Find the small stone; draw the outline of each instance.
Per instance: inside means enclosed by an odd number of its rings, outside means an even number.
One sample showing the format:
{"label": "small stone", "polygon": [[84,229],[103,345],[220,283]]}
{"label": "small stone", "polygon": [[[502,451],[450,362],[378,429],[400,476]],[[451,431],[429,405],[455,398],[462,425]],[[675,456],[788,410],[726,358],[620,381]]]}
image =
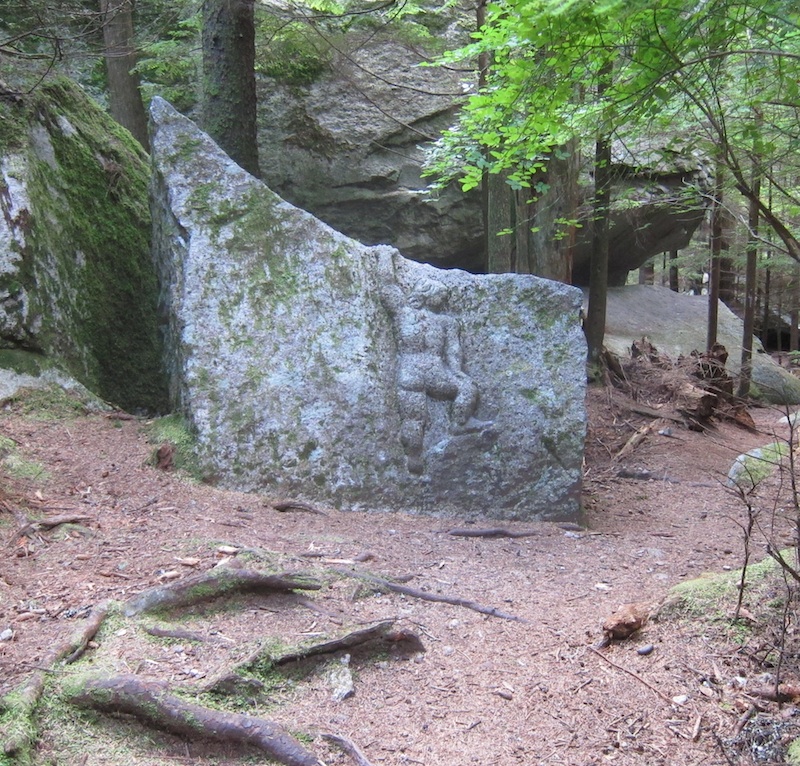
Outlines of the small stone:
{"label": "small stone", "polygon": [[14,635],[14,631],[10,628],[5,628],[0,634],[0,641],[10,641]]}
{"label": "small stone", "polygon": [[677,695],[672,698],[672,702],[677,705],[684,705],[690,700],[689,696],[684,694],[685,695]]}
{"label": "small stone", "polygon": [[655,649],[654,645],[650,644],[645,644],[647,645],[642,646],[637,649],[637,653],[641,656],[646,656],[652,653]]}

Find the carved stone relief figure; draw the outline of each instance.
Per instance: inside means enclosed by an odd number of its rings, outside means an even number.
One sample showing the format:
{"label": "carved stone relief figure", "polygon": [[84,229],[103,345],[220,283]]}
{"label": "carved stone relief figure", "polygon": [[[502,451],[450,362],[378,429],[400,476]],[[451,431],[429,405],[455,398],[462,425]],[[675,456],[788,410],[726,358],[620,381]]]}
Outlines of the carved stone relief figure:
{"label": "carved stone relief figure", "polygon": [[424,437],[429,424],[428,398],[451,402],[450,415],[454,433],[474,432],[489,427],[491,423],[477,421],[474,416],[478,406],[479,393],[476,384],[463,370],[463,357],[458,320],[447,314],[448,288],[440,281],[423,277],[418,280],[407,297],[396,283],[391,255],[382,254],[379,266],[382,281],[380,298],[393,319],[398,350],[397,394],[401,420],[400,439],[406,454],[409,473],[420,474],[424,471]]}

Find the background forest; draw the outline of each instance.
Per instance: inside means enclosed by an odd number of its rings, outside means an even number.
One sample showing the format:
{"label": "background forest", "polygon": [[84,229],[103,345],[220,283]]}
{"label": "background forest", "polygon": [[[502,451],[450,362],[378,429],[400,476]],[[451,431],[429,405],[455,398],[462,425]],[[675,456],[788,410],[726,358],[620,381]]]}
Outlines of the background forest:
{"label": "background forest", "polygon": [[[571,282],[571,251],[578,229],[590,229],[593,245],[587,332],[590,359],[596,359],[602,346],[609,253],[609,211],[637,204],[615,191],[622,164],[651,168],[684,157],[700,158],[713,169],[713,188],[700,190],[706,219],[687,248],[668,252],[641,265],[638,280],[718,296],[745,319],[744,362],[754,331],[773,349],[795,351],[798,347],[798,186],[798,71],[800,67],[800,15],[792,2],[606,0],[510,0],[495,3],[333,2],[254,3],[249,0],[210,0],[206,2],[34,0],[2,3],[0,51],[6,98],[29,92],[57,72],[75,78],[147,147],[145,103],[159,93],[196,120],[244,167],[258,176],[256,79],[306,88],[352,49],[379,32],[394,35],[418,54],[420,65],[459,71],[463,77],[462,107],[453,126],[429,146],[430,193],[456,182],[466,191],[481,188],[484,233],[483,271],[519,271]],[[688,189],[670,202],[677,207],[699,204]],[[709,316],[709,347],[715,336],[714,317]]]}

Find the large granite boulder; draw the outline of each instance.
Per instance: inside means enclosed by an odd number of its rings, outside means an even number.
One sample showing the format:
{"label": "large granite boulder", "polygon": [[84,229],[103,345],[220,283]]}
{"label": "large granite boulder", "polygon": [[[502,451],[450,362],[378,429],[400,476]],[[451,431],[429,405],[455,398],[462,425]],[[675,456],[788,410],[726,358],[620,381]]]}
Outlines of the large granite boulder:
{"label": "large granite boulder", "polygon": [[386,509],[507,518],[569,519],[578,516],[585,420],[585,345],[579,321],[581,292],[569,286],[521,275],[476,276],[410,262],[389,246],[364,247],[289,204],[233,163],[205,134],[160,98],[151,106],[152,132],[154,247],[160,275],[172,398],[197,430],[199,459],[208,477],[224,486],[316,500],[347,508]]}
{"label": "large granite boulder", "polygon": [[[345,36],[341,49],[334,51],[329,65],[309,84],[298,84],[262,76],[259,80],[259,150],[263,179],[274,191],[344,233],[366,244],[391,244],[408,258],[442,267],[456,267],[479,273],[487,268],[480,192],[462,193],[456,183],[435,194],[429,192],[429,179],[422,176],[428,151],[436,139],[456,122],[459,108],[476,84],[468,73],[444,67],[426,67],[421,49],[389,34],[377,32],[365,38],[357,33]],[[614,182],[609,276],[612,284],[624,284],[626,276],[658,253],[685,248],[705,214],[705,194],[709,191],[710,172],[704,159],[685,145],[676,150],[664,147],[665,139],[631,149],[619,143],[614,148]],[[580,223],[572,250],[573,284],[588,285],[592,241],[591,172],[587,166],[582,170]]]}
{"label": "large granite boulder", "polygon": [[150,253],[148,195],[149,164],[140,146],[74,84],[65,79],[46,83],[26,97],[0,100],[0,361],[0,367],[36,377],[58,366],[103,398],[126,409],[164,410],[167,397],[156,318],[157,286]]}
{"label": "large granite boulder", "polygon": [[393,244],[408,258],[437,265],[480,270],[483,264],[482,227],[479,192],[464,195],[456,184],[437,194],[427,194],[428,180],[422,177],[427,147],[452,125],[464,93],[461,73],[440,68],[420,66],[421,53],[402,41],[379,34],[352,44],[353,51],[336,53],[330,67],[315,81],[303,87],[264,77],[259,80],[259,151],[263,178],[280,196],[307,210],[330,225],[365,244]]}
{"label": "large granite boulder", "polygon": [[[648,337],[658,350],[674,358],[705,350],[708,307],[708,295],[697,296],[674,292],[665,287],[646,285],[632,285],[609,289],[607,307],[605,346],[618,355],[629,355],[633,341]],[[760,341],[755,337],[752,360],[752,379],[763,398],[767,401],[779,404],[800,404],[800,380],[774,362],[764,349]],[[718,304],[718,340],[729,352],[727,367],[729,373],[736,375],[740,372],[743,323],[721,300]]]}

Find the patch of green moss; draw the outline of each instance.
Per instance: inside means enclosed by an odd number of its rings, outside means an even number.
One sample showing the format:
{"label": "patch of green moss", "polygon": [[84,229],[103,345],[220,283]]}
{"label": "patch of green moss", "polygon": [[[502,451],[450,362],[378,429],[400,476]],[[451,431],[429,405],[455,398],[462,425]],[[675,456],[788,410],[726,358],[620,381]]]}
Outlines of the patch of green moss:
{"label": "patch of green moss", "polygon": [[194,479],[200,480],[203,473],[199,462],[196,436],[189,422],[181,414],[172,414],[153,420],[145,426],[148,440],[151,444],[157,445],[153,452],[151,460],[155,465],[157,448],[166,442],[172,445],[174,449],[173,460],[174,467],[185,472]]}
{"label": "patch of green moss", "polygon": [[161,343],[157,325],[157,282],[150,254],[150,217],[148,203],[149,165],[141,148],[130,135],[96,107],[84,93],[69,81],[60,80],[43,86],[32,99],[30,120],[44,129],[39,140],[49,142],[55,162],[49,162],[31,150],[30,186],[32,225],[27,241],[28,255],[36,265],[37,292],[32,297],[32,310],[42,316],[41,343],[45,350],[62,359],[72,375],[107,400],[126,409],[166,410],[167,384],[161,368]]}
{"label": "patch of green moss", "polygon": [[25,374],[37,377],[42,374],[45,369],[49,369],[51,365],[48,359],[41,354],[34,352],[21,349],[14,349],[6,348],[0,350],[0,368],[11,370],[19,374]]}
{"label": "patch of green moss", "polygon": [[790,743],[787,749],[786,754],[787,762],[788,766],[800,766],[800,738],[797,738]]}
{"label": "patch of green moss", "polygon": [[257,37],[267,42],[257,46],[255,67],[258,73],[289,85],[302,86],[310,85],[328,70],[331,58],[330,48],[324,44],[323,38],[313,32],[307,23],[299,21],[287,22],[274,14],[259,14],[257,21]]}
{"label": "patch of green moss", "polygon": [[32,420],[47,421],[60,421],[73,419],[87,413],[87,400],[78,393],[67,391],[56,384],[40,388],[27,388],[21,389],[8,401],[14,411]]}

